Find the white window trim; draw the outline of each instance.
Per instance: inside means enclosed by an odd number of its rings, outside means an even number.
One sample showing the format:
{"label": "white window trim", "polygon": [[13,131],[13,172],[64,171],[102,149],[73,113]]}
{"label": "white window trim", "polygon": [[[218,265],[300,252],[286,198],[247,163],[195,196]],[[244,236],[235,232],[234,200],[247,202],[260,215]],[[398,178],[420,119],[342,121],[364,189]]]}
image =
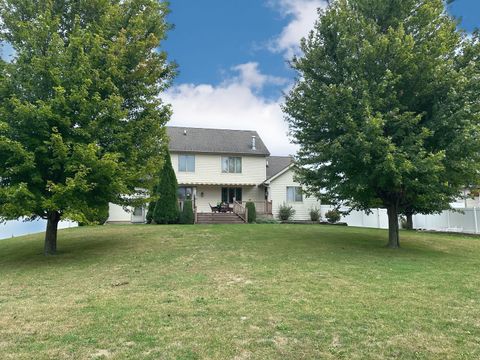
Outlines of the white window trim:
{"label": "white window trim", "polygon": [[[224,174],[242,174],[243,172],[243,160],[241,156],[222,156],[221,159],[221,172]],[[234,171],[234,172],[229,171],[230,169],[230,163],[231,159],[240,159],[240,171],[238,172]],[[228,171],[224,171],[223,165],[224,163],[224,159],[228,159]]]}
{"label": "white window trim", "polygon": [[[297,203],[299,204],[304,202],[304,197],[303,190],[301,186],[286,186],[286,199],[287,203]],[[289,200],[288,191],[289,187],[290,188],[296,189],[294,191],[294,200]],[[297,189],[300,189],[301,193],[301,197],[302,199],[303,200],[299,201],[296,200],[297,196]]]}
{"label": "white window trim", "polygon": [[[179,154],[178,157],[178,172],[185,173],[195,173],[196,167],[196,156],[191,154]],[[193,159],[193,171],[188,170],[188,161],[186,161],[185,165],[185,169],[187,170],[181,170],[180,167],[180,158],[183,157],[192,157]]]}

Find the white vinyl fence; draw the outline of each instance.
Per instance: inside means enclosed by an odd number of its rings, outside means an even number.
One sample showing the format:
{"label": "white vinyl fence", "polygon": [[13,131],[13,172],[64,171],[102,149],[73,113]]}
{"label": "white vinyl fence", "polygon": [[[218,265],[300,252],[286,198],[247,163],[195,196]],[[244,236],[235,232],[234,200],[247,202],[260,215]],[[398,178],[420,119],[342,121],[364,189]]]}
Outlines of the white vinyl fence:
{"label": "white vinyl fence", "polygon": [[474,234],[480,234],[480,208],[465,208],[463,209],[457,209],[462,212],[452,211],[445,211],[440,214],[432,215],[415,215],[413,221],[415,229],[433,230],[437,231],[458,232]]}
{"label": "white vinyl fence", "polygon": [[[372,213],[368,214],[364,212],[360,211],[352,211],[347,215],[342,217],[340,221],[346,223],[350,226],[365,227],[373,228],[388,229],[388,218],[386,209],[372,209]],[[325,213],[335,207],[328,205],[321,205],[320,209],[321,211],[322,218],[325,219]],[[342,212],[346,212],[350,209],[344,207],[339,209]]]}
{"label": "white vinyl fence", "polygon": [[[40,220],[28,222],[25,222],[21,220],[17,220],[15,221],[8,221],[4,223],[0,223],[0,240],[34,233],[43,232],[46,230],[46,220]],[[60,221],[58,228],[62,229],[79,226],[78,224],[70,221]]]}
{"label": "white vinyl fence", "polygon": [[[455,211],[450,210],[445,211],[440,214],[430,215],[414,215],[413,220],[413,225],[415,229],[450,232],[459,232],[475,234],[480,234],[480,208],[466,208]],[[342,217],[341,221],[346,223],[350,226],[364,227],[386,229],[388,228],[388,218],[386,209],[372,209],[372,213],[367,215],[365,212],[357,211],[353,211],[349,214]],[[327,205],[322,205],[320,209],[322,217],[325,218],[325,213],[334,207]],[[349,208],[340,208],[340,211],[347,211]]]}

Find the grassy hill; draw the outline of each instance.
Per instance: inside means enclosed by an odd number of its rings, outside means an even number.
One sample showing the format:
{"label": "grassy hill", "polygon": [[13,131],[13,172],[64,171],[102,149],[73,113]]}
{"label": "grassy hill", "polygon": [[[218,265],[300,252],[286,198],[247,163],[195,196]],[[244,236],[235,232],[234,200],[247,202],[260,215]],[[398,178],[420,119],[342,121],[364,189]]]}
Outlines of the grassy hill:
{"label": "grassy hill", "polygon": [[475,237],[421,233],[401,233],[403,248],[397,251],[385,249],[387,232],[380,230],[319,226],[285,225],[228,225],[224,226],[110,226],[69,229],[59,233],[59,256],[48,258],[42,256],[42,235],[34,235],[0,242],[0,358],[5,359],[86,359],[97,358],[120,359],[337,359],[480,359],[480,239]]}

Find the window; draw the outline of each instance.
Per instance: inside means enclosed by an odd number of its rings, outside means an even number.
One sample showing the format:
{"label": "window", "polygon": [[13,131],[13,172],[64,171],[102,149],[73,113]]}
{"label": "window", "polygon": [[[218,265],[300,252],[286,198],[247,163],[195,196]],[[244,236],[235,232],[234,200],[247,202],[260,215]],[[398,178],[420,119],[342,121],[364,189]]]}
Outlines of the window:
{"label": "window", "polygon": [[144,216],[143,215],[143,208],[141,207],[135,207],[133,212],[133,216],[138,217]]}
{"label": "window", "polygon": [[287,187],[287,202],[303,202],[302,188],[300,187]]}
{"label": "window", "polygon": [[240,202],[242,201],[242,188],[222,188],[222,202],[225,203],[232,203],[235,201],[233,200]]}
{"label": "window", "polygon": [[195,156],[193,155],[179,155],[178,162],[178,168],[179,172],[195,172]]}
{"label": "window", "polygon": [[182,201],[188,199],[192,200],[193,198],[194,192],[194,188],[192,187],[179,187],[178,190],[178,199]]}
{"label": "window", "polygon": [[225,173],[242,173],[242,158],[240,157],[222,157],[222,172]]}

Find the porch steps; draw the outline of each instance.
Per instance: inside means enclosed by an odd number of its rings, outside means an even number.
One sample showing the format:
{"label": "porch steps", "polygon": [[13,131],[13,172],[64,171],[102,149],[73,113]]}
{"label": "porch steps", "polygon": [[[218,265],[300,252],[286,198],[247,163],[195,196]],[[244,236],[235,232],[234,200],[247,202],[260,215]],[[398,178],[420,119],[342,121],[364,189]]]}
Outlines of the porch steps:
{"label": "porch steps", "polygon": [[197,224],[244,224],[245,222],[237,215],[233,213],[197,213]]}

